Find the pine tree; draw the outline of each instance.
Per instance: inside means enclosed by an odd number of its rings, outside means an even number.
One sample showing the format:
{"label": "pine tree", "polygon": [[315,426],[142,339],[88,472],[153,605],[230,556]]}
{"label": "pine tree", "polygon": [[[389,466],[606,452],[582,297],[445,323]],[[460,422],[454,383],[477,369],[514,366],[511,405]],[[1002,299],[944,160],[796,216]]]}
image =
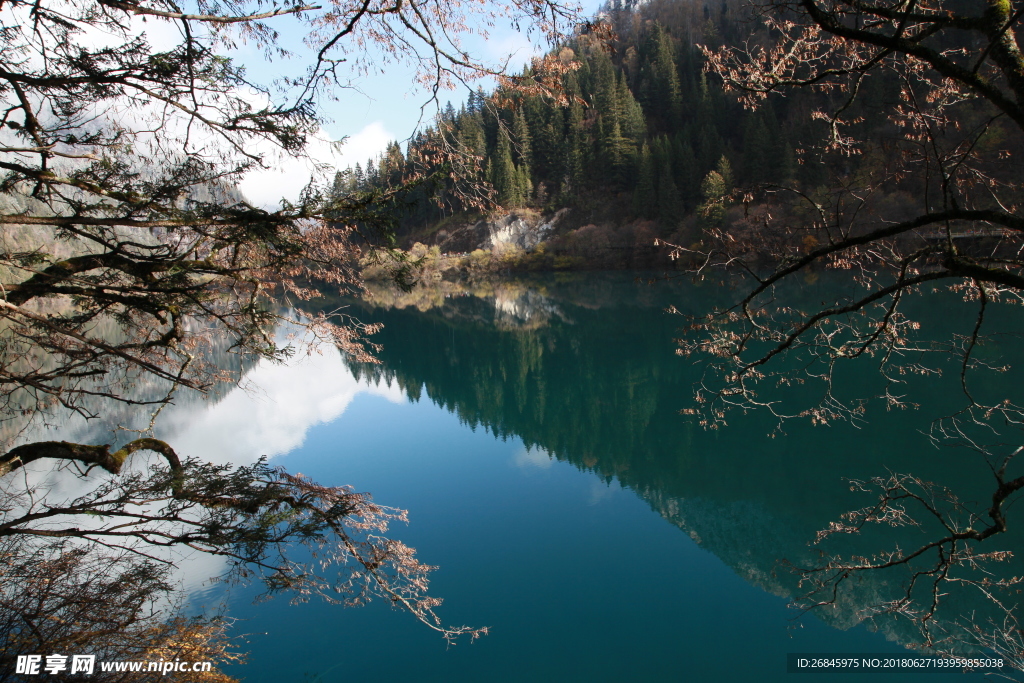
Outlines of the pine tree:
{"label": "pine tree", "polygon": [[722,176],[716,171],[712,170],[705,177],[701,184],[701,191],[704,201],[699,209],[701,223],[706,227],[720,227],[724,224],[725,216],[725,198],[728,192],[726,183]]}
{"label": "pine tree", "polygon": [[563,85],[564,93],[569,100],[575,103],[581,95],[581,89],[577,75],[585,69],[587,64],[585,59],[579,63],[579,68],[576,72],[571,71],[563,76]]}
{"label": "pine tree", "polygon": [[580,131],[576,131],[564,142],[563,168],[561,188],[562,195],[568,195],[581,189],[584,179],[585,157],[583,137]]}
{"label": "pine tree", "polygon": [[354,186],[357,191],[365,191],[367,188],[365,174],[359,162],[356,162],[353,173]]}
{"label": "pine tree", "polygon": [[768,163],[769,175],[764,181],[783,184],[793,178],[796,164],[794,152],[787,136],[776,115],[775,109],[769,100],[761,109],[768,140],[768,149],[769,159]]}
{"label": "pine tree", "polygon": [[641,150],[639,164],[637,184],[633,197],[633,204],[634,214],[640,217],[650,219],[655,217],[657,209],[657,190],[654,161],[649,145],[645,142]]}
{"label": "pine tree", "polygon": [[594,102],[598,115],[604,120],[610,132],[612,124],[619,122],[620,113],[617,94],[617,79],[616,70],[608,54],[602,50],[598,50],[595,55],[593,72],[594,82]]}
{"label": "pine tree", "polygon": [[674,228],[682,218],[683,214],[679,193],[669,168],[665,167],[658,175],[658,186],[657,191],[658,201],[657,208],[658,220],[663,227],[669,229]]}
{"label": "pine tree", "polygon": [[749,113],[744,124],[742,167],[743,176],[748,184],[757,184],[767,182],[771,176],[771,168],[772,146],[768,131],[759,112]]}
{"label": "pine tree", "polygon": [[[706,134],[712,133],[717,139],[718,135],[717,126],[717,113],[715,109],[715,103],[712,97],[710,88],[707,81],[707,75],[702,71],[699,75],[697,86],[697,95],[695,103],[695,129],[701,137],[694,141],[698,154],[698,159],[702,164],[706,161],[700,151]],[[713,158],[717,159],[717,155]]]}
{"label": "pine tree", "polygon": [[734,176],[731,165],[727,157],[723,154],[717,163],[715,169],[722,180],[724,188],[723,195],[730,194],[734,187]]}
{"label": "pine tree", "polygon": [[652,37],[654,45],[654,61],[651,67],[654,102],[666,130],[673,130],[682,123],[682,103],[680,82],[676,65],[672,40],[660,23],[656,23]]}
{"label": "pine tree", "polygon": [[700,173],[698,167],[697,160],[692,147],[688,141],[686,132],[682,131],[673,138],[673,167],[675,171],[676,183],[685,209],[692,209],[700,202]]}
{"label": "pine tree", "polygon": [[550,181],[557,179],[557,164],[561,150],[562,141],[553,121],[556,117],[560,118],[559,110],[552,110],[550,115],[533,137],[533,160],[531,167],[537,179]]}
{"label": "pine tree", "polygon": [[561,191],[562,195],[568,195],[579,190],[584,178],[584,171],[587,152],[585,133],[583,129],[583,108],[578,102],[574,102],[566,112],[565,135],[563,140]]}
{"label": "pine tree", "polygon": [[708,123],[697,129],[697,143],[695,147],[700,172],[705,173],[713,168],[723,153],[724,145],[715,125],[712,123]]}
{"label": "pine tree", "polygon": [[390,186],[397,185],[401,180],[405,160],[398,143],[393,141],[389,143],[382,158],[379,170],[380,180],[382,184]]}
{"label": "pine tree", "polygon": [[504,131],[500,131],[498,138],[498,142],[492,159],[491,176],[491,181],[496,193],[498,203],[504,206],[518,205],[520,198],[520,185],[513,160],[510,141]]}
{"label": "pine tree", "polygon": [[478,112],[471,113],[473,114],[468,113],[464,118],[459,121],[459,126],[458,137],[459,147],[466,152],[482,158],[486,155],[486,139],[482,119]]}
{"label": "pine tree", "polygon": [[642,107],[628,87],[625,76],[621,73],[617,85],[617,102],[620,115],[622,134],[635,144],[640,145],[645,138],[647,127]]}
{"label": "pine tree", "polygon": [[331,195],[334,199],[345,196],[349,194],[353,191],[353,176],[351,168],[346,170],[336,172],[332,186]]}
{"label": "pine tree", "polygon": [[634,161],[635,149],[631,141],[623,136],[618,122],[614,122],[602,143],[602,149],[606,176],[615,183],[621,186],[628,186]]}
{"label": "pine tree", "polygon": [[517,109],[513,117],[512,132],[512,138],[514,143],[513,150],[513,159],[517,165],[521,164],[532,165],[533,161],[532,146],[532,141],[528,126],[525,118],[522,109]]}
{"label": "pine tree", "polygon": [[533,192],[533,188],[529,166],[525,163],[517,167],[516,172],[516,196],[512,206],[522,206],[528,203]]}
{"label": "pine tree", "polygon": [[775,182],[780,183],[786,183],[792,180],[796,173],[796,168],[797,164],[794,149],[785,136],[779,136],[776,150],[774,155],[778,162],[775,174]]}

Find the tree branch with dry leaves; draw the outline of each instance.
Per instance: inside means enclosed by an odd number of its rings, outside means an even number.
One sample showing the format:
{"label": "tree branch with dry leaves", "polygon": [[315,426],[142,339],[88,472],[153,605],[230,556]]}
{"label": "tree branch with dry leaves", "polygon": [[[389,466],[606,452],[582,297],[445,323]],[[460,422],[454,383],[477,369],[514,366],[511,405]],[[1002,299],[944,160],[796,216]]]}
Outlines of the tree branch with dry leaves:
{"label": "tree branch with dry leaves", "polygon": [[[123,632],[156,629],[165,640],[178,622],[139,621],[141,605],[166,593],[158,570],[178,562],[177,550],[190,549],[225,559],[231,579],[260,578],[268,592],[357,604],[375,595],[407,611],[448,638],[484,630],[445,627],[432,612],[440,601],[426,594],[427,567],[406,546],[381,534],[405,512],[377,505],[346,487],[326,487],[260,463],[250,467],[217,466],[180,456],[148,426],[138,438],[115,446],[25,440],[26,423],[59,420],[69,414],[98,419],[117,405],[137,407],[151,418],[183,389],[206,391],[237,378],[244,363],[285,361],[300,346],[325,346],[372,361],[374,330],[343,311],[319,312],[316,298],[361,286],[355,266],[366,252],[391,246],[394,209],[467,162],[465,155],[440,141],[422,148],[423,164],[406,164],[397,183],[385,189],[339,196],[314,178],[297,201],[266,210],[234,189],[245,173],[272,165],[274,152],[308,159],[307,144],[322,131],[326,105],[379,60],[413,64],[433,99],[442,88],[480,76],[502,74],[505,64],[488,65],[469,54],[462,42],[499,20],[512,20],[553,40],[576,19],[574,9],[555,0],[514,0],[483,5],[452,0],[374,1],[269,4],[259,0],[199,1],[183,8],[170,1],[94,0],[84,3],[0,1],[0,277],[0,541],[12,559],[3,585],[41,591],[37,603],[63,614],[77,598],[93,603],[112,583],[81,591],[59,587],[106,563],[125,575],[146,573],[148,592],[137,600],[116,596]],[[284,57],[274,25],[284,16],[304,25],[315,59],[298,75],[283,74],[270,84],[253,82],[225,52],[243,40],[274,58]],[[46,632],[40,611],[30,614],[17,593],[8,591],[0,600],[7,643],[64,643],[69,629]],[[65,500],[33,478],[49,465],[57,477],[77,478],[87,491]],[[178,40],[158,49],[143,30],[153,25],[171,28]],[[190,628],[224,656],[221,627]],[[288,343],[274,335],[281,324],[300,329]],[[111,636],[108,626],[94,624],[90,643]],[[27,579],[34,568],[55,582],[44,587]],[[302,548],[314,554],[316,566],[292,560]],[[156,463],[138,459],[141,452],[160,455]],[[240,359],[224,368],[225,353]]]}
{"label": "tree branch with dry leaves", "polygon": [[[691,320],[678,353],[713,358],[690,412],[709,429],[725,425],[732,410],[765,409],[777,417],[779,434],[793,418],[824,425],[842,419],[862,424],[873,404],[890,410],[914,407],[908,377],[939,377],[945,369],[957,376],[960,409],[935,419],[930,437],[936,445],[957,445],[978,456],[995,474],[991,505],[978,510],[952,492],[912,474],[895,474],[853,484],[856,489],[878,491],[878,504],[851,512],[818,537],[821,543],[841,533],[861,534],[889,525],[920,525],[918,514],[938,525],[921,545],[852,557],[836,550],[819,564],[798,569],[811,591],[796,602],[806,609],[834,606],[860,577],[906,570],[899,595],[864,612],[900,614],[916,621],[927,647],[956,647],[934,634],[945,591],[954,583],[981,591],[997,608],[991,622],[959,625],[958,634],[980,647],[1017,642],[999,635],[1016,622],[1015,578],[983,573],[1012,555],[1006,533],[1014,525],[1008,512],[1024,481],[1009,475],[1024,424],[1020,397],[984,381],[985,373],[1008,369],[984,353],[996,307],[1024,302],[1024,177],[1019,168],[1024,149],[1024,61],[1018,43],[1023,7],[1003,0],[894,2],[769,0],[751,4],[751,17],[760,24],[742,45],[704,45],[707,69],[748,108],[758,108],[768,97],[798,96],[818,136],[799,140],[800,163],[823,168],[825,178],[818,186],[766,184],[741,188],[725,199],[729,219],[708,226],[699,244],[674,246],[674,255],[700,278],[718,270],[742,291],[735,303]],[[958,297],[974,310],[966,327],[945,337],[930,337],[913,309],[923,296],[944,307]],[[878,374],[877,390],[852,397],[839,371],[849,367]],[[787,399],[786,386],[820,386],[819,398],[810,405]],[[823,277],[834,286],[809,292],[805,283]]]}

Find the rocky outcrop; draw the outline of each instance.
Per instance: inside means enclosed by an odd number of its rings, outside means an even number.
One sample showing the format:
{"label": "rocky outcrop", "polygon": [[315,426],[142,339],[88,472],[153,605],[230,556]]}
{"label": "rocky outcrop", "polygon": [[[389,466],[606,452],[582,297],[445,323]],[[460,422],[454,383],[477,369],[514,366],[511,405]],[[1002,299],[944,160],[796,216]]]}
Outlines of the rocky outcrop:
{"label": "rocky outcrop", "polygon": [[438,231],[431,242],[446,253],[471,252],[477,249],[499,251],[509,248],[532,251],[543,241],[553,234],[559,223],[570,210],[562,209],[552,215],[545,217],[530,211],[516,211],[492,219],[482,220],[469,224],[449,226]]}

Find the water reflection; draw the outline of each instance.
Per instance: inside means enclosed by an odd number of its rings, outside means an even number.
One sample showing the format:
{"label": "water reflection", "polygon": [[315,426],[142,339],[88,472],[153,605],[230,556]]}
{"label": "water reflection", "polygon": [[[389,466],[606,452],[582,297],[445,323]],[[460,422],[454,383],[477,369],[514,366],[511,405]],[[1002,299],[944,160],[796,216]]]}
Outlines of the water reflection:
{"label": "water reflection", "polygon": [[[219,385],[207,396],[181,389],[160,413],[153,425],[153,434],[173,445],[179,455],[217,464],[248,465],[262,457],[273,458],[300,448],[311,428],[337,419],[359,394],[379,396],[394,404],[406,401],[399,387],[384,381],[362,381],[355,378],[335,349],[327,348],[294,357],[282,365],[263,360],[244,371],[238,385]],[[149,423],[155,407],[113,403],[108,400],[92,400],[87,395],[82,404],[100,417],[86,419],[82,414],[67,412],[35,413],[3,423],[12,430],[4,435],[16,442],[57,441],[92,444],[121,444],[136,437]],[[24,489],[43,492],[52,501],[73,501],[94,492],[109,476],[95,469],[90,476],[80,476],[80,471],[46,458],[29,464],[17,475],[2,482],[11,500]],[[219,555],[173,548],[147,548],[149,556],[171,561],[176,567],[169,579],[195,600],[217,602],[219,591],[210,580],[225,574],[229,563]],[[147,376],[139,379],[133,399],[159,398],[167,392],[166,384]],[[134,472],[144,473],[163,460],[144,451],[133,455],[127,464],[124,477]],[[215,347],[206,360],[228,371],[237,357]],[[102,517],[77,517],[73,523],[80,527],[102,526]],[[278,342],[285,343],[290,330],[281,330]]]}
{"label": "water reflection", "polygon": [[[314,352],[296,357],[283,364],[261,361],[243,375],[237,387],[209,400],[189,394],[162,411],[153,430],[174,446],[179,454],[219,464],[246,465],[262,457],[272,458],[300,449],[312,427],[336,420],[359,394],[379,396],[398,404],[405,400],[399,388],[385,381],[356,380],[336,351],[329,349],[323,353]],[[224,574],[228,565],[224,559],[202,553],[194,553],[179,562],[177,575],[184,591],[194,604],[208,611],[223,598],[220,586],[211,580]]]}
{"label": "water reflection", "polygon": [[[363,306],[361,318],[383,322],[381,366],[351,365],[358,377],[395,384],[415,400],[424,397],[454,413],[469,427],[481,426],[500,438],[520,438],[526,448],[515,458],[518,467],[548,467],[553,457],[630,490],[705,549],[710,550],[749,583],[775,595],[790,597],[800,592],[796,576],[779,565],[781,559],[804,567],[820,563],[820,551],[807,542],[844,512],[871,503],[871,498],[851,492],[845,480],[905,471],[955,488],[966,499],[983,500],[992,494],[992,478],[984,462],[960,451],[934,449],[921,433],[935,417],[951,409],[957,399],[952,377],[911,383],[907,390],[920,407],[917,411],[871,410],[866,429],[840,423],[826,428],[790,423],[782,438],[769,438],[776,424],[763,414],[734,415],[730,429],[703,431],[678,412],[689,403],[704,368],[673,354],[681,319],[664,313],[669,304],[696,312],[727,293],[718,287],[683,284],[649,286],[615,275],[480,285],[462,291],[449,283],[443,296],[375,291]],[[905,574],[901,568],[864,577],[842,596],[839,606],[818,615],[843,630],[861,622],[874,604],[897,598]],[[927,533],[919,528],[843,537],[824,547],[833,552],[869,555],[895,546],[917,547]],[[953,588],[940,615],[946,627],[1000,616],[984,598]],[[958,324],[957,303],[952,299],[932,308],[922,301],[917,311],[926,330],[940,333]],[[916,625],[906,619],[880,618],[873,626],[908,646],[921,642]],[[850,372],[839,390],[869,396],[877,376],[869,362]],[[787,401],[814,403],[815,386],[790,391]],[[1021,534],[1015,530],[989,549],[1012,549],[1020,546]],[[814,299],[817,287],[836,287],[834,281],[809,283],[799,296]],[[1020,558],[1000,567],[1008,576],[1022,572]],[[991,381],[1008,385],[1018,378],[1004,375]],[[962,323],[972,323],[965,309]]]}
{"label": "water reflection", "polygon": [[[381,396],[394,403],[404,402],[405,396],[397,385],[382,380],[366,381],[355,378],[341,356],[333,349],[310,349],[300,340],[290,340],[287,330],[281,330],[276,341],[283,346],[290,341],[305,352],[281,364],[263,360],[248,368],[238,367],[237,356],[215,348],[206,360],[217,367],[240,374],[238,384],[218,384],[206,395],[183,389],[176,392],[172,402],[160,411],[152,431],[173,445],[180,454],[220,464],[248,465],[261,457],[275,457],[300,448],[310,427],[336,420],[360,393]],[[148,426],[156,407],[120,404],[104,399],[83,399],[86,411],[97,416],[93,418],[67,411],[26,414],[20,422],[6,421],[4,434],[11,443],[58,440],[80,443],[123,443]],[[136,400],[162,398],[168,390],[164,382],[144,376],[131,397]]]}
{"label": "water reflection", "polygon": [[272,457],[291,452],[301,446],[310,428],[337,419],[360,392],[381,396],[394,403],[406,400],[398,386],[386,381],[362,381],[355,378],[337,352],[329,350],[299,356],[284,364],[261,362],[244,375],[239,387],[210,404],[194,402],[169,407],[161,416],[156,429],[181,453],[217,463],[247,464],[262,456]]}
{"label": "water reflection", "polygon": [[[673,353],[681,320],[664,312],[669,304],[695,313],[729,292],[717,283],[641,285],[628,276],[590,276],[420,289],[408,294],[377,289],[366,302],[347,302],[364,322],[383,322],[381,365],[351,364],[334,351],[297,358],[286,367],[263,363],[247,370],[241,385],[207,402],[183,395],[159,417],[158,433],[184,455],[242,465],[264,454],[327,485],[353,484],[385,504],[411,509],[412,524],[395,535],[418,549],[426,562],[439,565],[437,592],[448,600],[442,616],[475,625],[495,625],[492,637],[452,654],[400,614],[393,620],[308,605],[301,608],[271,603],[249,608],[244,590],[236,592],[229,613],[247,618],[239,632],[273,631],[268,640],[251,639],[254,664],[235,673],[251,681],[297,680],[292,650],[320,658],[299,671],[325,672],[324,681],[370,675],[385,680],[524,680],[616,680],[680,680],[683,671],[699,680],[722,680],[719,661],[734,656],[738,641],[750,655],[746,671],[765,680],[782,677],[788,634],[781,599],[797,592],[796,578],[777,562],[813,563],[818,553],[807,545],[817,531],[865,500],[850,492],[843,479],[903,470],[956,486],[977,498],[992,494],[990,476],[962,453],[931,449],[918,431],[951,402],[941,390],[922,394],[918,412],[872,411],[870,427],[790,425],[785,438],[768,438],[775,425],[762,414],[735,415],[728,430],[703,431],[678,412],[688,404],[703,368]],[[838,608],[818,615],[833,626],[848,630],[862,620],[864,608],[886,597],[899,577],[878,575],[862,582]],[[221,568],[204,556],[183,565],[196,604],[208,606],[224,598],[202,584]],[[909,622],[884,621],[875,625],[891,640],[914,645],[918,634]],[[952,595],[947,620],[986,606],[969,595]],[[843,553],[879,550],[878,538],[846,537]],[[921,312],[925,327],[951,324],[954,317],[949,309]],[[852,394],[869,390],[872,372],[848,376],[844,388]],[[865,643],[856,631],[838,643]],[[1018,547],[1019,532],[1002,545]]]}

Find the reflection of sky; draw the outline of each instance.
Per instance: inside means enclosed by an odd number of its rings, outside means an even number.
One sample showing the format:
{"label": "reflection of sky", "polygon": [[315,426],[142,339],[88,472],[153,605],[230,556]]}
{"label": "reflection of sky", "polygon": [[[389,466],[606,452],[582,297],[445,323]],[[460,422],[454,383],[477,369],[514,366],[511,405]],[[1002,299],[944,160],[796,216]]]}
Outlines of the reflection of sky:
{"label": "reflection of sky", "polygon": [[340,416],[358,393],[380,395],[395,403],[406,400],[397,386],[375,385],[357,381],[345,365],[339,352],[326,348],[322,354],[303,355],[286,364],[261,363],[246,374],[239,386],[213,405],[201,404],[169,408],[161,417],[156,430],[157,436],[172,443],[180,456],[191,456],[218,463],[251,463],[263,455],[271,457],[287,453],[301,446],[310,427],[332,421]]}
{"label": "reflection of sky", "polygon": [[[347,484],[372,493],[376,502],[409,510],[409,524],[395,524],[387,535],[417,549],[417,558],[438,568],[431,576],[431,593],[445,600],[438,612],[444,623],[492,626],[492,633],[476,643],[447,648],[442,639],[405,614],[377,601],[360,610],[345,610],[318,600],[292,605],[285,597],[252,605],[257,587],[239,587],[226,595],[215,590],[192,596],[193,604],[223,604],[229,617],[240,619],[235,632],[248,634],[249,661],[227,671],[251,683],[273,683],[303,679],[339,683],[361,677],[387,681],[516,683],[525,681],[786,681],[785,652],[899,652],[901,647],[861,628],[838,632],[811,618],[793,632],[785,599],[762,591],[651,509],[650,503],[603,476],[581,470],[514,436],[500,437],[479,424],[475,428],[432,400],[392,402],[361,389],[336,420],[308,427],[301,447],[273,462],[327,485]],[[881,674],[872,680],[889,683],[906,678]]]}
{"label": "reflection of sky", "polygon": [[[182,396],[179,405],[169,405],[159,417],[153,435],[170,443],[182,458],[190,456],[217,463],[250,464],[263,455],[274,458],[299,448],[312,427],[337,420],[359,394],[383,397],[390,403],[401,404],[406,400],[399,387],[357,381],[345,365],[339,351],[325,347],[322,352],[299,356],[284,364],[262,362],[246,373],[239,385],[217,401],[191,400]],[[26,483],[44,487],[50,501],[69,500],[94,488],[100,478],[109,476],[97,470],[85,479],[55,470],[51,462],[44,461],[23,469],[23,478],[10,478],[7,485],[21,487]],[[209,579],[224,573],[225,559],[197,552],[175,553],[178,568],[176,579],[198,601],[204,597],[194,595],[209,585]],[[110,424],[86,423],[79,416],[70,416],[47,429],[37,425],[31,432],[32,440],[65,440],[84,443],[111,442]],[[144,452],[133,455],[129,467],[140,468],[159,459]],[[75,521],[79,526],[89,524],[89,518]]]}
{"label": "reflection of sky", "polygon": [[[187,405],[169,407],[160,417],[155,430],[156,435],[170,443],[181,457],[190,456],[216,463],[248,464],[265,455],[271,458],[286,454],[302,446],[308,431],[317,425],[329,423],[340,417],[359,394],[378,395],[395,404],[406,402],[398,386],[376,385],[356,380],[345,365],[339,352],[332,348],[324,348],[322,353],[301,354],[284,364],[262,362],[245,374],[238,386],[216,403],[198,402]],[[179,564],[182,585],[195,605],[219,600],[219,590],[210,584],[210,578],[222,575],[227,566],[222,558],[195,553]]]}
{"label": "reflection of sky", "polygon": [[[286,598],[251,606],[255,588],[240,587],[227,596],[217,587],[207,591],[206,579],[223,571],[221,559],[198,553],[178,565],[192,607],[210,612],[222,607],[240,621],[235,632],[247,634],[248,663],[234,671],[249,683],[290,681],[321,672],[323,683],[338,683],[360,676],[389,681],[674,681],[786,681],[785,652],[900,652],[900,646],[860,627],[844,632],[828,628],[812,617],[791,631],[784,599],[767,593],[656,513],[674,505],[657,506],[594,473],[551,458],[543,448],[527,448],[516,436],[497,437],[482,425],[472,426],[430,400],[407,401],[395,386],[372,386],[355,380],[334,348],[300,358],[288,365],[260,364],[245,374],[243,385],[216,401],[176,405],[162,414],[156,435],[171,442],[181,453],[220,462],[248,463],[265,454],[292,472],[303,472],[324,485],[351,484],[380,503],[409,509],[410,525],[394,525],[391,536],[419,549],[421,560],[441,568],[433,574],[432,593],[446,598],[441,613],[447,623],[494,626],[493,633],[476,644],[447,649],[441,639],[409,617],[378,602],[362,610],[342,611],[319,601],[291,606]],[[730,515],[733,500],[707,504],[704,527],[738,537],[733,546],[742,550],[762,544],[749,530],[776,540],[781,532],[774,519],[759,527],[750,507]],[[873,681],[897,681],[906,677],[879,675]]]}
{"label": "reflection of sky", "polygon": [[525,447],[515,455],[513,461],[518,467],[525,469],[533,468],[548,469],[553,465],[554,461],[553,457],[545,450],[539,447],[531,448]]}

